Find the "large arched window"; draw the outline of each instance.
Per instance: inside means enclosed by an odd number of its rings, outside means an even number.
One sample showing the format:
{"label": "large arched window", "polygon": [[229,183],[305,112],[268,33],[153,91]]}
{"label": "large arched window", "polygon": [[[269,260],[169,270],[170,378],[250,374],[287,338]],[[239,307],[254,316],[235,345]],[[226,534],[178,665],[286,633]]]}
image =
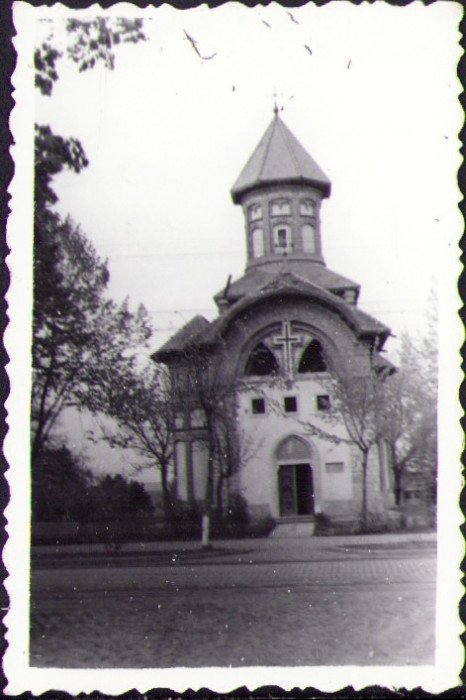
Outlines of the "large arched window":
{"label": "large arched window", "polygon": [[298,373],[317,372],[324,372],[327,368],[323,355],[323,348],[319,341],[314,339],[306,347],[301,357],[298,369]]}
{"label": "large arched window", "polygon": [[316,248],[315,245],[315,231],[313,226],[309,224],[304,224],[301,229],[302,237],[302,242],[303,252],[311,253],[315,253]]}
{"label": "large arched window", "polygon": [[252,245],[252,258],[258,258],[264,256],[264,239],[263,232],[262,228],[255,228],[252,233],[251,243]]}
{"label": "large arched window", "polygon": [[245,376],[266,376],[276,374],[278,373],[279,369],[277,361],[273,353],[268,349],[264,343],[260,342],[252,351],[247,361],[245,369]]}

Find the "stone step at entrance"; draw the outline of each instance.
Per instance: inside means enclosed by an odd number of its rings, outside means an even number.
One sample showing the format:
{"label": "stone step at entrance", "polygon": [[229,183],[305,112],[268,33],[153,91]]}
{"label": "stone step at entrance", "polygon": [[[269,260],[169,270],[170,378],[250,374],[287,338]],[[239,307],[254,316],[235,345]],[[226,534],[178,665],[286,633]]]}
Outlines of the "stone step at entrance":
{"label": "stone step at entrance", "polygon": [[313,516],[291,516],[293,517],[281,518],[277,520],[276,526],[269,536],[273,538],[300,537],[309,537],[314,535],[315,527],[315,520]]}

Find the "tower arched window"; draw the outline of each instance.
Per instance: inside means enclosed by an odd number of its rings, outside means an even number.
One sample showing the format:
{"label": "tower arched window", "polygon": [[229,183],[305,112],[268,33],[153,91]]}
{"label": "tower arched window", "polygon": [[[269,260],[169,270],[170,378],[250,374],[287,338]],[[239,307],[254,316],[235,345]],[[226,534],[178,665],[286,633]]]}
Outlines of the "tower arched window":
{"label": "tower arched window", "polygon": [[312,253],[316,253],[315,231],[313,226],[309,224],[304,224],[301,229],[302,239],[302,244],[303,252]]}
{"label": "tower arched window", "polygon": [[300,203],[300,214],[304,216],[314,216],[315,214],[315,206],[313,201],[309,200],[302,200]]}
{"label": "tower arched window", "polygon": [[279,253],[282,252],[290,252],[292,249],[291,232],[291,228],[287,225],[281,224],[274,227],[273,232],[273,243],[274,251]]}
{"label": "tower arched window", "polygon": [[256,203],[253,203],[249,208],[248,212],[249,220],[252,221],[262,218],[262,208],[260,204]]}
{"label": "tower arched window", "polygon": [[244,372],[246,376],[267,376],[277,374],[280,368],[274,355],[264,343],[260,342],[251,352],[248,358]]}
{"label": "tower arched window", "polygon": [[291,212],[291,206],[289,200],[283,199],[273,200],[270,204],[270,212],[272,216],[276,216],[289,215]]}
{"label": "tower arched window", "polygon": [[258,258],[264,256],[264,236],[262,228],[255,228],[252,232],[251,240],[252,256],[254,258]]}
{"label": "tower arched window", "polygon": [[324,372],[327,368],[324,358],[322,345],[319,341],[314,339],[306,347],[301,357],[298,369],[298,373],[319,372]]}

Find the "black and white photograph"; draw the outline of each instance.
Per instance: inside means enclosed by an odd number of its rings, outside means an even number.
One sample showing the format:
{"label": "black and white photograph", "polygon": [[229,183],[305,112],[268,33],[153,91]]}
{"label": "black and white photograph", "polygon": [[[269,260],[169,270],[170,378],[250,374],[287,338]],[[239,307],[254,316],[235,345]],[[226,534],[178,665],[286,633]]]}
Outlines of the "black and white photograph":
{"label": "black and white photograph", "polygon": [[10,286],[7,297],[11,322],[4,341],[9,355],[8,433],[5,444],[10,495],[4,563],[8,571],[7,649],[3,663],[10,693],[146,691],[154,687],[229,692],[239,687],[317,688],[326,692],[375,685],[437,692],[459,685],[464,653],[460,640],[461,516],[460,347],[464,339],[458,315],[459,240],[463,229],[457,180],[461,160],[459,134],[463,124],[458,77],[460,2],[413,3],[402,7],[383,2],[248,6],[236,2],[180,9],[167,4],[139,9],[130,3],[83,9],[13,3],[17,55],[11,121],[15,168],[8,231]]}

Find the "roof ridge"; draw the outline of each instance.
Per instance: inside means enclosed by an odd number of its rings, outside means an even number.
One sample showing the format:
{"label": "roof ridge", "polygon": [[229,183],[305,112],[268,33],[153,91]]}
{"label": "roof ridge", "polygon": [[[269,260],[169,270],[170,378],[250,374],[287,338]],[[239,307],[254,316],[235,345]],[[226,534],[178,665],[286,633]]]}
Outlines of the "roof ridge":
{"label": "roof ridge", "polygon": [[270,146],[272,142],[276,123],[279,119],[277,115],[273,120],[269,126],[269,128],[264,135],[264,137],[267,136],[267,132],[270,131],[270,136],[264,150],[264,154],[258,176],[259,180],[261,179],[269,153]]}
{"label": "roof ridge", "polygon": [[303,177],[303,172],[298,161],[294,152],[293,145],[291,137],[291,133],[285,123],[277,117],[277,119],[280,123],[282,134],[289,154],[293,162],[300,177]]}

